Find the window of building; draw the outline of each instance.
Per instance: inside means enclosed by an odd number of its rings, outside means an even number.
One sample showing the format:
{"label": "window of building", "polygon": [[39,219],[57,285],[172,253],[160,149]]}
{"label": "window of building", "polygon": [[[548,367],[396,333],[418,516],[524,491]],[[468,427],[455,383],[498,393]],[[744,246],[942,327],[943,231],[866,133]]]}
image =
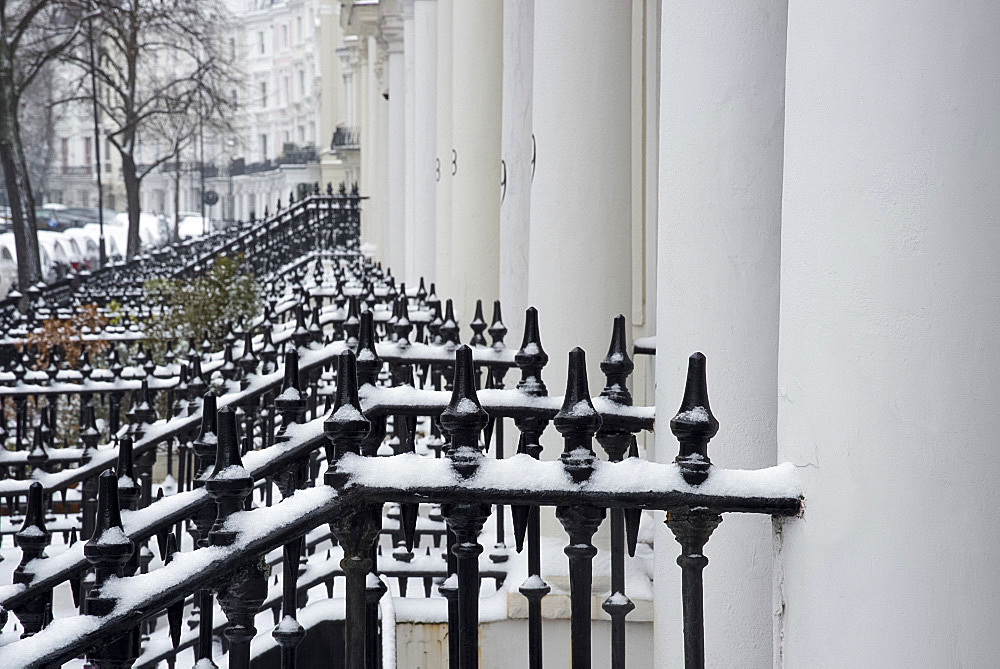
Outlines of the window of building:
{"label": "window of building", "polygon": [[309,122],[309,143],[313,145],[316,141],[316,126],[315,122]]}
{"label": "window of building", "polygon": [[260,53],[263,54],[265,53],[264,42],[264,35],[263,31],[257,33],[257,45],[260,50]]}
{"label": "window of building", "polygon": [[88,166],[92,165],[93,161],[92,152],[92,138],[86,137],[88,138],[84,138],[84,164]]}
{"label": "window of building", "polygon": [[305,127],[302,125],[298,125],[298,140],[300,145],[305,145]]}
{"label": "window of building", "polygon": [[268,106],[267,91],[267,84],[265,80],[260,83],[260,90],[261,106],[266,108]]}
{"label": "window of building", "polygon": [[267,160],[268,153],[267,148],[267,134],[261,134],[260,138],[261,156],[262,160]]}
{"label": "window of building", "polygon": [[303,26],[302,17],[300,16],[296,18],[297,31],[297,35],[296,37],[298,42],[301,42],[303,38]]}
{"label": "window of building", "polygon": [[80,207],[89,207],[89,200],[90,194],[89,190],[79,190],[79,195]]}
{"label": "window of building", "polygon": [[286,105],[291,102],[291,85],[289,76],[283,76],[283,83],[285,100],[284,101]]}
{"label": "window of building", "polygon": [[288,24],[283,24],[281,27],[281,39],[282,47],[287,48],[289,45]]}
{"label": "window of building", "polygon": [[300,98],[305,96],[305,74],[304,70],[298,70],[298,76],[299,96]]}
{"label": "window of building", "polygon": [[68,168],[69,156],[68,138],[61,138],[60,144],[61,148],[61,164],[63,168]]}

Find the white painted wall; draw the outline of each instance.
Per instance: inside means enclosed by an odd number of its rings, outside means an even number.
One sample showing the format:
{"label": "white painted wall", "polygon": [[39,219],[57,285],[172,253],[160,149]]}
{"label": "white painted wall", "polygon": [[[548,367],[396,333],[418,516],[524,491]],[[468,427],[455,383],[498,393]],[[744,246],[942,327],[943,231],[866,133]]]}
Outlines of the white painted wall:
{"label": "white painted wall", "polygon": [[1000,654],[1000,582],[999,486],[1000,306],[1000,228],[996,225],[1000,203],[1000,77],[999,4],[988,0],[954,3],[845,0],[837,3],[792,3],[789,15],[779,391],[779,459],[798,463],[806,491],[805,517],[785,524],[783,549],[784,593],[783,662],[788,667],[994,667]]}
{"label": "white painted wall", "polygon": [[[740,3],[693,3],[679,0],[663,2],[661,56],[656,388],[658,461],[670,462],[677,453],[677,443],[667,427],[682,398],[688,355],[699,350],[707,355],[710,402],[722,428],[708,448],[714,464],[734,468],[756,468],[774,464],[776,451],[777,371],[784,68],[786,5],[768,0]],[[705,547],[710,563],[705,572],[706,665],[761,667],[771,665],[771,600],[772,588],[771,521],[767,518],[729,515]],[[675,561],[679,547],[666,527],[658,527],[655,587],[657,666],[682,666],[681,572]]]}

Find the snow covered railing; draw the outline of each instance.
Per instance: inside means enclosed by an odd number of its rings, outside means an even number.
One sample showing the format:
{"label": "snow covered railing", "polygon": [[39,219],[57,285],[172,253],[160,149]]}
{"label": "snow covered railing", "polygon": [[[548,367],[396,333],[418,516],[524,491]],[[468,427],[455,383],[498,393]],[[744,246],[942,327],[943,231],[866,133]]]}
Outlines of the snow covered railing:
{"label": "snow covered railing", "polygon": [[[480,567],[482,527],[497,508],[497,562],[504,557],[503,514],[509,511],[518,551],[527,548],[527,578],[518,589],[528,600],[527,657],[532,663],[542,656],[541,602],[550,589],[541,578],[540,506],[553,506],[568,536],[573,666],[590,666],[593,535],[610,515],[612,591],[602,607],[612,618],[612,667],[624,667],[626,617],[633,607],[625,591],[625,555],[635,553],[641,509],[667,510],[667,523],[681,545],[685,648],[688,666],[702,666],[701,572],[707,562],[702,549],[725,512],[788,516],[800,512],[799,494],[788,466],[743,473],[713,467],[706,447],[719,428],[708,404],[704,356],[692,355],[682,408],[669,425],[682,446],[674,464],[658,464],[639,459],[635,434],[653,427],[653,408],[632,406],[624,318],[615,319],[608,355],[600,365],[607,379],[599,398],[590,398],[583,351],[576,349],[569,356],[569,376],[564,397],[550,397],[541,376],[548,357],[542,349],[536,311],[527,312],[521,349],[512,354],[501,346],[504,332],[498,313],[489,329],[498,335],[493,348],[481,336],[488,328],[480,315],[472,324],[474,346],[458,346],[449,317],[427,328],[424,336],[437,343],[410,342],[409,298],[397,297],[392,321],[378,328],[372,310],[342,323],[346,340],[322,346],[296,323],[278,394],[275,373],[248,381],[270,387],[268,410],[281,414],[281,430],[268,437],[268,421],[250,422],[242,440],[234,407],[248,406],[238,398],[217,414],[209,399],[201,416],[202,434],[191,447],[200,473],[190,489],[116,515],[115,508],[136,498],[132,453],[157,429],[162,436],[186,415],[147,428],[147,436],[117,450],[116,476],[102,475],[95,527],[86,545],[77,544],[55,558],[37,559],[47,543],[40,483],[74,472],[38,474],[18,542],[25,554],[16,584],[0,589],[0,607],[15,611],[31,636],[0,647],[0,667],[55,664],[85,653],[94,666],[129,666],[138,657],[133,639],[166,610],[168,631],[177,648],[186,601],[194,596],[199,634],[186,634],[183,643],[197,647],[197,658],[211,659],[214,590],[228,623],[229,667],[249,667],[255,613],[263,607],[274,610],[280,597],[269,588],[267,555],[280,547],[284,552],[280,610],[273,636],[288,667],[307,629],[296,619],[305,590],[333,576],[343,579],[346,667],[374,666],[383,648],[393,646],[384,628],[381,644],[377,610],[382,600],[383,627],[398,610],[379,575],[433,578],[433,562],[440,562],[439,594],[447,600],[449,655],[454,666],[477,666],[480,578],[504,572],[502,567]],[[413,554],[420,504],[439,504],[447,526],[449,557],[409,568],[375,555],[387,501],[400,505],[392,532],[403,541],[399,550]],[[302,558],[301,536],[327,523],[339,543],[340,568],[311,559],[307,571],[296,569]],[[98,569],[93,586],[74,584],[83,615],[49,619],[52,586],[81,576],[90,562]],[[562,436],[566,445],[558,461],[540,461],[540,437],[550,422]],[[276,483],[284,500],[244,512],[257,481]],[[517,455],[502,458],[504,422],[511,420],[521,433]],[[161,635],[142,653],[142,667],[161,659],[174,660]],[[303,422],[323,385],[330,388],[327,418]],[[141,546],[157,536],[166,565],[144,574],[152,555]],[[180,552],[180,520],[194,517],[189,529],[199,548]],[[514,364],[522,374],[516,388],[503,389],[503,375]],[[308,487],[321,470],[315,454],[326,452],[325,486]],[[594,454],[593,438],[607,453],[607,462]],[[336,356],[337,372],[317,374]],[[377,342],[378,330],[395,341]],[[496,460],[482,453],[492,443]],[[416,449],[418,420],[424,435]]]}

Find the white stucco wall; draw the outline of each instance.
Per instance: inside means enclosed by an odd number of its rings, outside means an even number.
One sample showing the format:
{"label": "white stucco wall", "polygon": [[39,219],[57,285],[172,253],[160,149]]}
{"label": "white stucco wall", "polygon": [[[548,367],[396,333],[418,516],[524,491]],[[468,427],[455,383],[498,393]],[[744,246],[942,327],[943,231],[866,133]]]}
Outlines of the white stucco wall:
{"label": "white stucco wall", "polygon": [[805,517],[785,524],[783,545],[784,597],[783,660],[787,667],[994,667],[1000,654],[1000,579],[998,509],[1000,358],[1000,229],[996,223],[1000,200],[1000,38],[1000,4],[987,0],[958,3],[843,1],[836,3],[793,3],[789,12],[779,390],[779,458],[800,464],[807,495]]}
{"label": "white stucco wall", "polygon": [[[751,469],[774,464],[776,451],[777,367],[785,20],[785,4],[769,0],[741,3],[692,3],[681,0],[662,3],[661,55],[656,388],[657,426],[656,457],[666,463],[677,455],[677,444],[667,425],[681,403],[689,354],[701,350],[707,357],[711,406],[722,427],[709,446],[709,456],[717,466]],[[760,667],[771,665],[772,538],[769,518],[728,515],[704,551],[710,561],[705,573],[706,665]],[[682,666],[681,572],[675,561],[679,547],[663,525],[658,528],[655,588],[657,666]]]}

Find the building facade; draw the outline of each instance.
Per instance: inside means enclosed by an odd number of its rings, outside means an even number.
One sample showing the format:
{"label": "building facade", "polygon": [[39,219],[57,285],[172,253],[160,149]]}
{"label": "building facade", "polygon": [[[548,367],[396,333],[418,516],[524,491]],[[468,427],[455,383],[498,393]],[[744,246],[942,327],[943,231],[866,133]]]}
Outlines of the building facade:
{"label": "building facade", "polygon": [[[344,0],[340,12],[360,139],[360,190],[370,197],[362,234],[401,280],[434,279],[467,322],[476,299],[503,298],[512,332],[525,305],[538,306],[553,379],[563,378],[565,354],[575,344],[586,348],[595,378],[612,315],[625,313],[635,338],[656,334],[655,368],[637,376],[637,401],[655,401],[659,426],[668,423],[682,394],[684,360],[697,349],[709,356],[713,410],[723,423],[712,461],[730,468],[756,468],[790,460],[798,468],[805,496],[804,517],[780,522],[729,517],[706,547],[705,610],[709,666],[988,666],[1000,652],[993,628],[1000,617],[997,569],[990,560],[1000,541],[988,526],[1000,492],[990,474],[1000,468],[996,444],[1000,358],[991,342],[1000,334],[998,194],[1000,159],[998,6],[986,0],[950,5],[932,2],[745,2],[510,0]],[[652,609],[654,658],[633,657],[633,666],[680,666],[682,621],[675,541],[657,521]],[[663,429],[658,444],[646,444],[657,459],[671,461],[677,449]]]}

